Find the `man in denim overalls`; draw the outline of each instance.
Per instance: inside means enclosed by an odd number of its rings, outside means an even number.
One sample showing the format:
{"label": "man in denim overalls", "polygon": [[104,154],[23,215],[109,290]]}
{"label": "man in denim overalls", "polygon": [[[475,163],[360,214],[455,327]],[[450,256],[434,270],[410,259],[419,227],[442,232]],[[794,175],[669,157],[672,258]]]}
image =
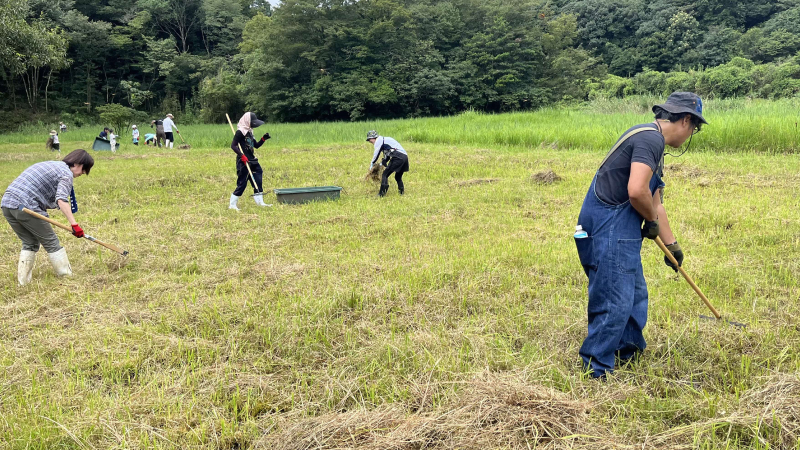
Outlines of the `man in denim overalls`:
{"label": "man in denim overalls", "polygon": [[[623,363],[645,349],[646,343],[642,333],[647,320],[648,294],[640,256],[643,238],[654,239],[659,235],[680,264],[683,260],[683,253],[670,228],[663,202],[663,163],[665,144],[677,149],[706,123],[702,115],[702,101],[695,93],[674,92],[663,105],[654,105],[655,122],[636,126],[626,131],[602,163],[589,188],[577,222],[588,235],[582,238],[576,233],[576,243],[580,260],[589,281],[588,292],[588,334],[579,352],[585,369],[594,377],[603,377],[614,370],[615,356]],[[665,257],[666,263],[675,270],[669,260]]]}

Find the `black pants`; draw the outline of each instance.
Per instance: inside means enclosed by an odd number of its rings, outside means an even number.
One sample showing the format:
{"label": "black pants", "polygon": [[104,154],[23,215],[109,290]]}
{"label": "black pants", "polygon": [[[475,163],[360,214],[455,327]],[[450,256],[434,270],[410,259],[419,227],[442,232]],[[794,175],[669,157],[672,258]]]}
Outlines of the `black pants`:
{"label": "black pants", "polygon": [[261,193],[263,185],[262,182],[262,177],[263,171],[257,160],[255,161],[251,160],[249,163],[251,169],[253,173],[253,177],[256,181],[257,185],[254,185],[247,169],[246,163],[244,163],[239,159],[237,159],[237,186],[233,194],[237,196],[242,196],[246,188],[248,180],[253,187],[255,193]]}
{"label": "black pants", "polygon": [[409,162],[407,156],[401,154],[401,156],[393,156],[385,170],[383,171],[381,185],[388,187],[388,178],[393,172],[395,175],[395,179],[397,183],[399,191],[404,192],[404,185],[402,179],[403,173],[409,171]]}

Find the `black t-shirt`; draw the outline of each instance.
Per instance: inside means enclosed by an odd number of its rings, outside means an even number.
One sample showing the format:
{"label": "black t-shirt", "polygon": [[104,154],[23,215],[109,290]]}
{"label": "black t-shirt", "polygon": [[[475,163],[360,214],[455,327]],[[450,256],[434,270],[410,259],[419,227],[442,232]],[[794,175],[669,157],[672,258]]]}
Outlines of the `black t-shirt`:
{"label": "black t-shirt", "polygon": [[618,205],[629,201],[628,190],[631,165],[635,161],[648,165],[654,173],[661,175],[665,145],[664,138],[655,124],[650,123],[635,126],[626,131],[623,136],[633,130],[648,127],[656,130],[655,132],[647,131],[640,132],[632,136],[618,148],[616,152],[600,168],[597,173],[596,190],[597,195],[603,202],[613,205]]}
{"label": "black t-shirt", "polygon": [[239,150],[240,146],[242,150],[249,160],[257,161],[254,155],[254,148],[257,149],[263,145],[264,141],[260,140],[256,141],[253,136],[253,132],[248,132],[247,135],[243,135],[241,130],[237,130],[232,141],[231,148],[239,157],[241,154]]}

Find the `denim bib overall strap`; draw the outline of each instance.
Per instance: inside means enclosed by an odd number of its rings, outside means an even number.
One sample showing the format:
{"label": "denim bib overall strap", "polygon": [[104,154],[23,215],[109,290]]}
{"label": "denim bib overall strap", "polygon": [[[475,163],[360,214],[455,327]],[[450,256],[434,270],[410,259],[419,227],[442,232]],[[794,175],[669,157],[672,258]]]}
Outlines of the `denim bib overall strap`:
{"label": "denim bib overall strap", "polygon": [[[596,174],[585,197],[578,221],[589,237],[575,239],[580,261],[588,278],[588,334],[579,351],[585,369],[592,369],[592,377],[600,377],[614,370],[616,355],[622,360],[628,360],[647,346],[642,333],[647,321],[648,294],[643,272],[640,253],[642,244],[641,229],[643,218],[628,201],[619,205],[611,205],[600,200],[595,191],[597,178]],[[650,190],[653,195],[663,184],[658,174],[654,174],[649,183]]]}

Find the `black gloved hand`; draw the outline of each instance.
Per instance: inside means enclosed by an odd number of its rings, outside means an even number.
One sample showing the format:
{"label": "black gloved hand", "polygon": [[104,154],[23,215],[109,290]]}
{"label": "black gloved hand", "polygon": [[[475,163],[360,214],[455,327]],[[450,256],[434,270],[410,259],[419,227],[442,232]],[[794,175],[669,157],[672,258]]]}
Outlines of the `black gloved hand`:
{"label": "black gloved hand", "polygon": [[270,134],[269,133],[265,133],[262,137],[261,141],[265,141],[271,138]]}
{"label": "black gloved hand", "polygon": [[642,238],[647,238],[653,240],[659,236],[659,226],[657,219],[653,221],[647,221],[646,219],[642,228],[641,233]]}
{"label": "black gloved hand", "polygon": [[[678,263],[679,266],[681,266],[684,259],[684,254],[680,246],[677,241],[675,243],[665,246],[672,254]],[[665,254],[664,260],[666,265],[673,269],[676,273],[679,269],[671,262],[669,258]]]}

